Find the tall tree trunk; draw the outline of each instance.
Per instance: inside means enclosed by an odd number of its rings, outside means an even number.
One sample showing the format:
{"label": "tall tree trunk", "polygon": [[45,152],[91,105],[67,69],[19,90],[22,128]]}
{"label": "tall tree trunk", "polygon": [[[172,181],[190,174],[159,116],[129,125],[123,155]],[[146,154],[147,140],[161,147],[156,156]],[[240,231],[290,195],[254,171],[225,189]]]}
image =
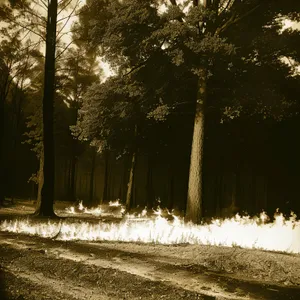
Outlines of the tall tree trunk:
{"label": "tall tree trunk", "polygon": [[[78,161],[78,139],[75,139],[73,136],[72,143],[72,156],[70,166],[69,185],[69,200],[73,202],[74,201],[75,203],[76,199],[76,169]],[[78,118],[78,109],[76,105],[76,108],[72,111],[75,113],[71,115],[74,117],[72,124],[73,123],[74,126],[77,122]]]}
{"label": "tall tree trunk", "polygon": [[238,178],[236,173],[233,173],[232,176],[231,180],[232,182],[232,188],[231,201],[231,205],[235,207],[236,206],[236,202],[237,186],[237,178]]}
{"label": "tall tree trunk", "polygon": [[19,82],[16,82],[15,86],[14,84],[14,89],[12,89],[11,96],[11,100],[10,98],[12,108],[11,115],[12,118],[11,121],[12,134],[11,139],[12,143],[11,148],[9,159],[9,165],[10,169],[9,178],[9,193],[11,200],[12,205],[14,201],[14,200],[16,176],[16,164],[17,154],[16,156],[17,149],[16,144],[17,146],[18,127],[17,125],[18,121],[17,110],[18,112],[17,105],[17,99],[19,95],[18,91],[19,87]]}
{"label": "tall tree trunk", "polygon": [[223,185],[224,177],[223,170],[222,168],[222,172],[220,172],[218,176],[217,189],[217,195],[216,212],[216,216],[219,217],[221,216],[222,203],[223,195]]}
{"label": "tall tree trunk", "polygon": [[1,96],[1,90],[0,93],[0,207],[3,206],[5,197],[4,190],[4,159],[3,155],[4,155],[3,151],[4,147],[4,97]]}
{"label": "tall tree trunk", "polygon": [[252,214],[256,213],[256,201],[257,191],[256,176],[252,168],[251,175],[251,191],[252,196],[251,199],[252,197],[251,206],[251,212]]}
{"label": "tall tree trunk", "polygon": [[93,149],[92,159],[91,166],[90,182],[89,193],[89,202],[92,207],[94,204],[94,177],[95,173],[96,157],[97,153],[96,149]]}
{"label": "tall tree trunk", "polygon": [[74,155],[71,160],[70,169],[70,175],[69,192],[69,200],[72,201],[76,201],[76,184],[75,186],[76,178],[76,171],[77,159]]}
{"label": "tall tree trunk", "polygon": [[108,192],[109,176],[109,153],[107,152],[106,151],[104,159],[105,161],[105,165],[104,182],[104,187],[102,200],[101,204],[105,201],[109,200]]}
{"label": "tall tree trunk", "polygon": [[149,153],[148,162],[147,179],[146,186],[146,190],[147,208],[152,210],[154,201],[153,184],[153,165],[152,167],[153,161]]}
{"label": "tall tree trunk", "polygon": [[9,91],[10,85],[12,81],[13,80],[9,80],[10,78],[10,71],[7,67],[2,59],[2,57],[0,57],[0,92],[0,207],[3,206],[5,198],[5,194],[4,187],[5,187],[4,180],[5,176],[4,165],[4,145],[5,123],[4,118],[5,116],[5,104]]}
{"label": "tall tree trunk", "polygon": [[128,183],[126,199],[126,211],[130,211],[132,207],[133,192],[133,188],[135,171],[136,164],[137,148],[137,141],[136,143],[137,137],[137,124],[135,127],[134,139],[134,144],[133,148],[132,155],[130,170]]}
{"label": "tall tree trunk", "polygon": [[39,214],[41,205],[42,195],[42,190],[44,182],[44,155],[43,150],[42,152],[39,159],[39,163],[38,180],[38,188],[37,197],[36,210],[35,214]]}
{"label": "tall tree trunk", "polygon": [[48,9],[46,41],[45,68],[43,100],[43,133],[44,155],[44,183],[41,194],[41,204],[39,212],[39,215],[50,217],[55,215],[53,207],[54,201],[55,175],[54,129],[54,108],[55,86],[55,60],[56,38],[57,7],[58,1],[56,0],[51,0],[48,5]]}
{"label": "tall tree trunk", "polygon": [[[16,189],[16,185],[17,165],[16,166],[17,160],[16,161],[17,155],[17,147],[20,141],[19,132],[20,134],[20,124],[21,120],[22,106],[24,98],[22,95],[24,82],[24,78],[22,78],[20,86],[17,83],[16,86],[15,92],[13,98],[13,102],[15,117],[15,124],[12,149],[13,155],[12,154],[13,160],[13,161],[11,165],[12,170],[11,183],[11,198],[13,203],[14,198],[14,194]],[[16,100],[19,99],[19,101]]]}
{"label": "tall tree trunk", "polygon": [[167,189],[168,209],[170,209],[170,210],[174,208],[174,171],[173,160],[171,157],[168,168]]}
{"label": "tall tree trunk", "polygon": [[126,201],[127,190],[128,186],[127,173],[129,161],[128,163],[128,157],[126,157],[128,156],[124,157],[123,161],[124,165],[122,179],[122,199],[121,197],[122,202],[125,201]]}
{"label": "tall tree trunk", "polygon": [[130,170],[128,184],[126,199],[126,210],[129,211],[132,207],[133,189],[134,176],[136,164],[136,153],[135,149],[132,154],[132,157]]}
{"label": "tall tree trunk", "polygon": [[187,204],[186,213],[186,219],[196,223],[200,222],[200,218],[202,217],[203,186],[202,182],[203,180],[203,159],[204,139],[205,109],[207,93],[206,70],[202,68],[199,73],[197,97],[195,117],[194,122],[194,126],[192,144],[190,163],[189,179],[188,186]]}
{"label": "tall tree trunk", "polygon": [[168,176],[170,176],[168,186],[168,196],[169,200],[168,209],[172,210],[174,207],[174,175],[172,171],[171,170],[171,174]]}

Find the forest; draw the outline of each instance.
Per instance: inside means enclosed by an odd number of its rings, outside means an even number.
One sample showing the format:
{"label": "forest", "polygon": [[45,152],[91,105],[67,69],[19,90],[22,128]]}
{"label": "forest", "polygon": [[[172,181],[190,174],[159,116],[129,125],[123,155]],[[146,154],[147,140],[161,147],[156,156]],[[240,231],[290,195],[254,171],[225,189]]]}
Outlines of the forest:
{"label": "forest", "polygon": [[300,293],[300,171],[300,98],[300,1],[292,0],[0,0],[0,299],[9,300],[119,300],[194,299],[209,300],[298,300]]}
{"label": "forest", "polygon": [[64,200],[72,202],[81,200],[88,208],[117,199],[124,203],[128,211],[138,206],[150,208],[158,205],[186,213],[186,218],[198,223],[203,217],[224,216],[238,212],[256,214],[263,210],[272,213],[278,208],[284,212],[299,211],[299,156],[300,144],[297,137],[300,122],[299,83],[299,3],[295,1],[256,0],[240,1],[180,1],[130,0],[124,1],[88,0],[84,3],[77,1],[35,1],[15,0],[1,3],[0,86],[1,153],[0,174],[0,198],[2,205],[5,199],[37,199],[37,210],[41,215],[52,216],[54,200]]}

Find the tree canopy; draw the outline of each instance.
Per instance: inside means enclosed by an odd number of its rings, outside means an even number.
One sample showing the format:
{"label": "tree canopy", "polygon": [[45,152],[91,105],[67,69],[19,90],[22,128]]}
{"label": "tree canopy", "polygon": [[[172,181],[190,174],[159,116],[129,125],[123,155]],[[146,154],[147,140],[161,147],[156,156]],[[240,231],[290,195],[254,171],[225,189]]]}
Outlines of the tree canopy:
{"label": "tree canopy", "polygon": [[[282,26],[287,21],[300,22],[299,5],[295,1],[257,0],[206,0],[200,1],[180,0],[89,0],[78,10],[79,2],[61,0],[48,7],[40,6],[44,13],[39,14],[30,1],[10,1],[10,6],[1,5],[0,13],[6,24],[1,30],[0,60],[1,72],[0,85],[1,115],[5,114],[2,106],[10,101],[15,108],[24,107],[27,121],[27,140],[40,157],[46,160],[46,169],[41,168],[46,175],[47,209],[51,210],[54,186],[55,159],[64,157],[68,166],[66,173],[69,198],[75,199],[76,169],[81,156],[87,151],[92,166],[89,170],[90,199],[94,193],[94,175],[98,157],[105,158],[105,170],[108,165],[107,152],[114,153],[114,158],[124,159],[124,169],[123,182],[127,181],[127,202],[130,207],[135,189],[135,175],[143,161],[142,156],[147,158],[147,189],[151,190],[152,163],[159,156],[165,162],[170,173],[169,190],[174,183],[175,153],[184,153],[187,167],[183,168],[188,180],[186,184],[187,194],[183,201],[186,208],[186,218],[199,223],[204,211],[203,204],[206,145],[212,131],[212,124],[228,128],[239,120],[261,124],[278,124],[297,117],[299,110],[299,32],[290,28],[283,31]],[[106,81],[99,65],[100,60],[108,63],[114,72]],[[71,35],[70,42],[66,40],[66,23],[76,14],[78,18],[68,30]],[[39,48],[46,41],[47,55],[43,56]],[[94,150],[89,151],[89,145],[104,155],[96,155]],[[181,144],[176,143],[176,139],[181,139]],[[57,20],[52,24],[52,16]]]}

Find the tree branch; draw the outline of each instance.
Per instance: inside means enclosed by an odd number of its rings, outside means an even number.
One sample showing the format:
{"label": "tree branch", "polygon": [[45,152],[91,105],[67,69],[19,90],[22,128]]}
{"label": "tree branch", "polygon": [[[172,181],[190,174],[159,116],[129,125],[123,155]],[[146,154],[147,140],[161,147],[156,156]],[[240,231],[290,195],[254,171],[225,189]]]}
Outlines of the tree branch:
{"label": "tree branch", "polygon": [[71,40],[73,41],[70,41],[68,45],[64,48],[65,49],[61,51],[55,58],[56,61],[69,47],[75,40]]}
{"label": "tree branch", "polygon": [[31,31],[27,31],[23,36],[21,39],[21,42],[23,42],[23,40],[27,38],[27,37],[30,32]]}
{"label": "tree branch", "polygon": [[44,42],[45,40],[45,38],[39,33],[26,26],[21,24],[21,23],[18,22],[13,20],[14,19],[7,18],[8,20],[14,24],[18,25],[19,26],[24,29],[28,30],[33,33],[42,38],[43,40]]}
{"label": "tree branch", "polygon": [[73,14],[77,8],[80,1],[81,0],[77,0],[77,1],[73,9],[69,15],[65,17],[60,19],[61,20],[57,20],[57,24],[63,20],[67,19],[67,20],[62,27],[58,32],[56,36],[57,38],[59,35],[63,30],[68,23],[71,17],[74,17],[78,15],[79,14],[74,14],[73,16]]}
{"label": "tree branch", "polygon": [[226,5],[222,11],[219,13],[221,14],[227,11],[227,10],[231,4],[233,0],[228,0],[227,4]]}
{"label": "tree branch", "polygon": [[[59,42],[63,36],[64,36],[70,33],[74,33],[80,31],[80,28],[76,28],[78,29],[73,29],[67,32],[62,33],[61,36],[58,37],[57,35],[57,42]],[[86,39],[83,41],[88,41],[90,40]],[[77,39],[79,40],[83,40],[83,39]]]}
{"label": "tree branch", "polygon": [[39,1],[35,0],[31,0],[32,2],[42,8],[47,12],[48,11],[48,7],[46,3],[42,0],[40,0],[40,1],[42,4],[42,6],[39,2]]}
{"label": "tree branch", "polygon": [[[46,23],[47,21],[45,17],[41,16],[36,13],[32,11],[26,10],[24,10],[24,12],[34,16],[39,19],[43,22]],[[42,26],[46,28],[46,25],[42,25]]]}
{"label": "tree branch", "polygon": [[77,1],[74,7],[69,15],[65,17],[61,17],[63,18],[57,20],[57,24],[58,23],[66,19],[68,19],[67,22],[68,22],[71,17],[74,17],[80,14],[80,12],[77,14],[73,15],[74,11],[78,8],[78,3],[79,5],[80,0],[77,0]]}
{"label": "tree branch", "polygon": [[29,45],[21,49],[20,48],[20,52],[28,50],[28,49],[37,45],[41,43],[43,41],[40,40],[35,43]]}
{"label": "tree branch", "polygon": [[57,14],[58,17],[62,11],[73,1],[71,0],[70,0],[65,4],[67,5],[63,6]]}
{"label": "tree branch", "polygon": [[253,13],[257,8],[261,6],[261,3],[251,9],[247,12],[239,17],[236,17],[236,14],[233,14],[229,20],[222,26],[218,28],[217,29],[215,32],[215,36],[218,35],[219,35],[226,30],[232,25],[235,24]]}
{"label": "tree branch", "polygon": [[149,59],[150,57],[144,61],[131,69],[131,70],[123,75],[123,77],[130,75],[130,74],[144,66],[145,66],[145,65]]}

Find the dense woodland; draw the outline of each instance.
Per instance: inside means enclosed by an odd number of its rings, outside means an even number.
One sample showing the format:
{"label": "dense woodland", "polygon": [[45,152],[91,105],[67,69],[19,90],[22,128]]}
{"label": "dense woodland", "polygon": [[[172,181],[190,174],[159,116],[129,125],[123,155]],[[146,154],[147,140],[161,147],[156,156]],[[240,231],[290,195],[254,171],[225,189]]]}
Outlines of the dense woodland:
{"label": "dense woodland", "polygon": [[[300,125],[300,75],[298,65],[300,61],[300,32],[292,28],[282,30],[284,20],[299,21],[300,2],[293,0],[205,0],[201,1],[151,0],[88,0],[81,7],[78,1],[15,0],[0,3],[1,36],[0,41],[0,203],[4,205],[4,197],[11,199],[18,198],[38,199],[37,212],[50,217],[54,199],[73,202],[79,199],[88,207],[119,198],[129,210],[138,206],[151,208],[158,205],[186,212],[186,218],[198,223],[202,217],[225,216],[238,211],[256,214],[263,209],[272,214],[278,207],[282,212],[300,211],[300,142],[298,137]],[[106,79],[105,72],[99,63],[99,57],[110,64],[114,74]],[[66,27],[70,27],[71,39],[66,41]]]}

